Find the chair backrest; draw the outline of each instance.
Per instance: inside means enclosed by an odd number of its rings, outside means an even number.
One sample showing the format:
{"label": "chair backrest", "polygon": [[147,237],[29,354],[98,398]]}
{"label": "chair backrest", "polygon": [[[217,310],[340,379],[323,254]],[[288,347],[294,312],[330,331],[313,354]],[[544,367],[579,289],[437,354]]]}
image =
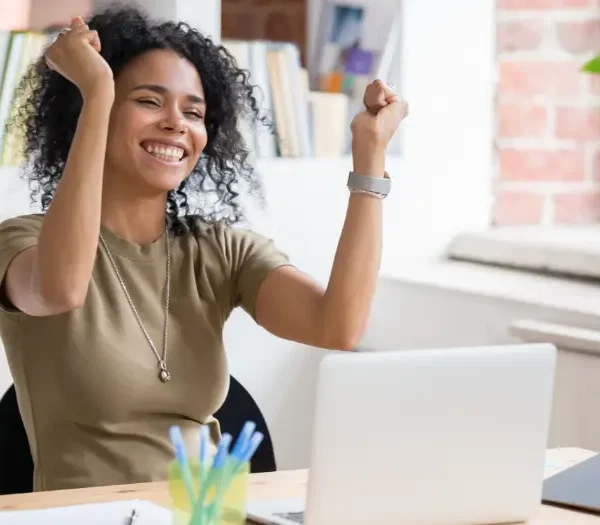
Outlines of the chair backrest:
{"label": "chair backrest", "polygon": [[[33,492],[33,462],[27,437],[18,406],[15,388],[13,384],[7,391],[0,401],[0,495]],[[250,394],[232,375],[228,394],[224,403],[215,416],[219,421],[222,431],[230,433],[234,437],[238,435],[246,421],[251,420],[257,424],[257,430],[263,433],[265,437],[255,454],[251,462],[251,472],[268,472],[276,470],[276,465],[272,440],[265,420],[258,406]]]}
{"label": "chair backrest", "polygon": [[0,494],[11,494],[33,492],[33,475],[34,467],[27,436],[18,407],[15,389],[13,384],[7,391],[0,401]]}
{"label": "chair backrest", "polygon": [[264,438],[252,459],[250,467],[252,473],[265,472],[271,472],[276,470],[276,464],[272,440],[264,416],[254,399],[241,383],[231,376],[228,394],[221,408],[215,413],[215,417],[219,422],[221,431],[231,434],[234,438],[238,435],[246,421],[255,421],[257,430],[264,434]]}

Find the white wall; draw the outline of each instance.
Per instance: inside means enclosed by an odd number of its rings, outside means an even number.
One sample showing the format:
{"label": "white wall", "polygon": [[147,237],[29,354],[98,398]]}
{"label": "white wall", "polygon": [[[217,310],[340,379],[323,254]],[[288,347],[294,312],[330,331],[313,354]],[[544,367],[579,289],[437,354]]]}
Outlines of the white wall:
{"label": "white wall", "polygon": [[[411,114],[403,127],[401,151],[414,175],[414,197],[428,210],[434,210],[434,215],[425,218],[425,232],[435,232],[431,244],[432,250],[442,245],[449,234],[463,226],[485,226],[489,225],[492,200],[491,182],[493,171],[495,64],[495,0],[349,0],[379,6],[399,6],[402,10],[402,30],[395,70],[400,76],[392,79],[410,105]],[[323,0],[309,0],[308,57],[312,58]]]}

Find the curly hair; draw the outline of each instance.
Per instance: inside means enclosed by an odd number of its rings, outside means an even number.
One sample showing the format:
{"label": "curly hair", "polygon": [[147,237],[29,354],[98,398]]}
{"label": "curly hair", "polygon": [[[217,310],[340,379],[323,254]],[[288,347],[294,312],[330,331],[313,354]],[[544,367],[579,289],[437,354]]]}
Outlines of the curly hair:
{"label": "curly hair", "polygon": [[[173,217],[197,216],[206,221],[221,220],[229,225],[245,219],[239,199],[239,183],[244,184],[250,193],[261,189],[260,181],[248,159],[249,149],[240,130],[240,121],[245,118],[272,128],[267,116],[261,113],[249,80],[250,72],[239,68],[235,60],[227,50],[185,23],[151,21],[147,14],[136,8],[113,5],[85,21],[91,29],[97,30],[101,43],[101,54],[112,69],[115,79],[132,58],[151,50],[158,49],[172,50],[193,64],[202,79],[207,107],[205,118],[207,144],[197,164],[188,178],[177,188],[168,193],[166,213]],[[15,100],[19,101],[10,125],[18,128],[22,134],[25,163],[24,176],[28,179],[33,203],[39,197],[43,212],[49,207],[62,175],[83,102],[77,87],[58,73],[49,68],[43,57],[30,66],[20,83]]]}

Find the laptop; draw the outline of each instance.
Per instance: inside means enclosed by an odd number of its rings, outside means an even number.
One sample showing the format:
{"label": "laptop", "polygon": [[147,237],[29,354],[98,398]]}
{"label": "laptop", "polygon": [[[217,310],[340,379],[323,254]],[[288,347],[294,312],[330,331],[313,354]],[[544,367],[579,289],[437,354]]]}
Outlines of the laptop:
{"label": "laptop", "polygon": [[337,353],[326,356],[320,366],[312,440],[309,478],[306,499],[262,501],[250,501],[247,508],[248,518],[257,523],[280,525],[449,524],[481,524],[525,521],[535,514],[540,506],[555,373],[556,348],[549,344],[512,345],[366,353]]}

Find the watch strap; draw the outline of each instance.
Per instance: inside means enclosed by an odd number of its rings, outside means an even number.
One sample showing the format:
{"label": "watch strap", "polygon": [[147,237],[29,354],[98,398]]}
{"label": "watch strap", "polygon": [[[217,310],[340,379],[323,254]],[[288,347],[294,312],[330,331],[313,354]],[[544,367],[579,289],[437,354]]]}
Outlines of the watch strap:
{"label": "watch strap", "polygon": [[389,194],[391,187],[391,181],[387,172],[385,172],[384,177],[373,177],[366,175],[362,175],[351,171],[349,175],[347,185],[350,190],[356,190],[364,192],[373,193],[382,196],[386,196]]}

